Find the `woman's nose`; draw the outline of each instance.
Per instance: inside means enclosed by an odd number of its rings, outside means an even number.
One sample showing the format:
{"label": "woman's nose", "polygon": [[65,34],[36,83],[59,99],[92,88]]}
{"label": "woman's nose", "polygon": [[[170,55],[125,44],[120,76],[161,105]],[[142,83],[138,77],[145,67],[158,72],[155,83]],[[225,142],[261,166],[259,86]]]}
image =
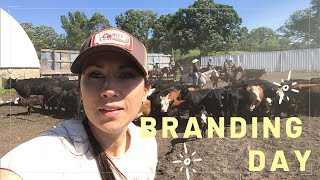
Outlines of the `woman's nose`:
{"label": "woman's nose", "polygon": [[107,98],[117,97],[119,96],[119,92],[117,88],[117,83],[114,78],[110,77],[109,79],[108,77],[104,83],[101,95],[102,97]]}

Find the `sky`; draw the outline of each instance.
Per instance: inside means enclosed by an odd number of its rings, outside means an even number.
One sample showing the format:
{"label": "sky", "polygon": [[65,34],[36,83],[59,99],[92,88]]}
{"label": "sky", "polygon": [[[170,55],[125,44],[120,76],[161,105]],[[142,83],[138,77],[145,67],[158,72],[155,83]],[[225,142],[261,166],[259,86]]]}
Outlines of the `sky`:
{"label": "sky", "polygon": [[[185,8],[194,3],[195,0],[118,0],[76,0],[56,0],[52,1],[34,0],[0,0],[0,8],[3,9],[16,19],[19,23],[26,22],[30,22],[37,26],[43,25],[53,27],[57,33],[65,33],[61,27],[60,15],[66,15],[70,11],[74,11],[78,10],[86,13],[87,17],[90,18],[94,12],[99,12],[105,16],[110,22],[111,26],[115,26],[115,16],[130,9],[137,9],[141,10],[148,9],[157,13],[158,15],[169,14],[176,12],[181,8]],[[242,20],[242,26],[246,27],[250,30],[260,27],[268,27],[275,30],[285,23],[286,21],[295,11],[305,9],[310,7],[310,0],[214,0],[215,3],[221,4],[232,5]]]}

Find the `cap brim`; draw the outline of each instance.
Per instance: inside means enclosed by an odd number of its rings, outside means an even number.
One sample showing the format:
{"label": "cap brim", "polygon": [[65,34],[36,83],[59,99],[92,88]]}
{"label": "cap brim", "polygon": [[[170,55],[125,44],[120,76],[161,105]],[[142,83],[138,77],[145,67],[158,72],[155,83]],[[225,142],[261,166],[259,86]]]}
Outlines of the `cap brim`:
{"label": "cap brim", "polygon": [[80,74],[82,71],[84,67],[88,62],[90,56],[97,53],[104,52],[117,52],[129,56],[133,61],[140,69],[143,73],[144,77],[145,76],[148,74],[136,58],[129,52],[123,49],[116,46],[112,46],[108,45],[109,46],[101,45],[99,46],[94,46],[89,48],[85,50],[80,54],[78,56],[72,64],[70,69],[72,73],[76,74]]}

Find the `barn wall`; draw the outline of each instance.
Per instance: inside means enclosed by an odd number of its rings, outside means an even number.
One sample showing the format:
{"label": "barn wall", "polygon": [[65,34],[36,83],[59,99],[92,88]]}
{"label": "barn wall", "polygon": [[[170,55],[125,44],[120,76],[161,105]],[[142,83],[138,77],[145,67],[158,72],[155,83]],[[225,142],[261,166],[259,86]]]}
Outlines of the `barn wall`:
{"label": "barn wall", "polygon": [[0,86],[1,88],[4,87],[4,84],[6,80],[10,77],[14,79],[16,79],[14,78],[21,79],[36,78],[40,77],[40,70],[38,69],[0,69]]}

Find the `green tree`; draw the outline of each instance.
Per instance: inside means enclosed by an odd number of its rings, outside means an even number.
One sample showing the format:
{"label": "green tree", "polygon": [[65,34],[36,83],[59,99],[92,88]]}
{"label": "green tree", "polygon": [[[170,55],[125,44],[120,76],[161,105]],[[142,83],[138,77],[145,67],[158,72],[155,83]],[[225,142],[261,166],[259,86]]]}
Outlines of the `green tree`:
{"label": "green tree", "polygon": [[235,42],[233,50],[243,50],[248,51],[246,50],[250,49],[249,44],[249,38],[248,40],[249,34],[249,29],[248,31],[247,27],[243,27],[236,33],[238,33],[236,37],[237,38]]}
{"label": "green tree", "polygon": [[249,47],[251,48],[248,50],[253,51],[269,51],[280,50],[280,45],[278,36],[272,29],[265,27],[259,27],[261,28],[254,29],[251,31],[248,37]]}
{"label": "green tree", "polygon": [[[75,50],[80,49],[81,46],[84,40],[88,37],[94,32],[111,26],[109,22],[102,14],[98,13],[94,13],[90,19],[88,19],[84,12],[81,12],[77,11],[73,13],[72,12],[68,12],[68,16],[62,15],[61,18],[62,27],[65,31],[66,32],[65,39],[65,49],[72,50],[77,49]],[[63,42],[63,39],[59,39],[62,40]]]}
{"label": "green tree", "polygon": [[293,48],[299,48],[320,47],[320,1],[318,0],[312,0],[311,3],[311,8],[306,9],[297,11],[293,13],[283,26],[280,27],[278,31],[281,32],[284,37],[289,38],[291,43],[292,43]]}
{"label": "green tree", "polygon": [[142,42],[146,47],[149,52],[149,39],[150,39],[153,32],[153,29],[157,19],[157,14],[150,10],[135,10],[131,9],[115,17],[115,19],[117,27],[123,30],[128,32],[134,36]]}
{"label": "green tree", "polygon": [[170,54],[172,50],[173,46],[172,44],[173,34],[172,36],[173,27],[174,27],[172,23],[173,23],[172,18],[174,17],[170,14],[166,15],[161,15],[157,20],[155,23],[152,37],[150,41],[150,51],[153,52],[161,52],[165,54]]}
{"label": "green tree", "polygon": [[260,27],[250,31],[249,34],[246,30],[248,29],[245,28],[241,34],[242,35],[240,39],[239,38],[239,43],[238,50],[249,51],[271,51],[282,50],[286,50],[290,48],[289,40],[288,38],[279,36],[276,32],[269,28],[265,27]]}
{"label": "green tree", "polygon": [[173,46],[176,48],[181,48],[182,53],[187,53],[189,50],[199,48],[202,54],[206,54],[213,51],[227,51],[233,47],[239,31],[242,20],[232,6],[219,4],[215,4],[213,0],[197,0],[190,6],[188,8],[182,9],[175,13],[174,16],[172,25],[174,26],[173,31]]}
{"label": "green tree", "polygon": [[33,26],[33,24],[31,23],[21,23],[22,28],[23,28],[29,37],[33,44],[39,57],[41,49],[49,49],[56,48],[57,44],[56,45],[57,41],[58,35],[52,27],[44,26]]}

